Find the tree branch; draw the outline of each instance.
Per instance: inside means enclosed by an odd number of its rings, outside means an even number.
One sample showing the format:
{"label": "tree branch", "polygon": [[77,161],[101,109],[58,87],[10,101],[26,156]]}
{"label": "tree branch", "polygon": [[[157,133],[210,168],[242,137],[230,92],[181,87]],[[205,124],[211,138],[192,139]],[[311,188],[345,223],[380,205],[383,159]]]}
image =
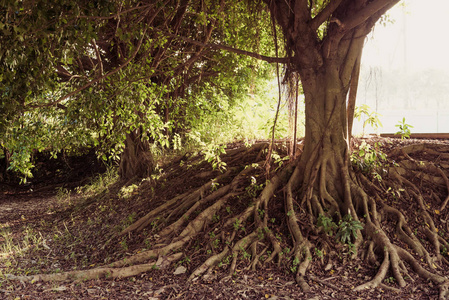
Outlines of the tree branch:
{"label": "tree branch", "polygon": [[95,39],[92,39],[92,43],[94,47],[97,58],[97,59],[99,62],[100,71],[100,75],[103,75],[104,73],[103,63],[102,61],[100,52],[95,41]]}
{"label": "tree branch", "polygon": [[377,0],[370,3],[359,11],[351,16],[350,18],[344,20],[340,20],[342,24],[341,23],[341,28],[344,32],[352,29],[358,26],[366,21],[379,11],[382,10],[387,10],[393,6],[401,0]]}
{"label": "tree branch", "polygon": [[120,18],[120,16],[136,10],[140,10],[141,11],[143,10],[151,7],[155,5],[152,2],[151,4],[147,4],[145,5],[132,7],[123,11],[117,12],[117,13],[110,16],[89,16],[83,15],[77,16],[82,19],[99,20],[105,20],[116,19]]}
{"label": "tree branch", "polygon": [[143,41],[146,34],[147,29],[145,29],[143,33],[141,38],[138,43],[135,50],[129,58],[122,64],[120,66],[104,75],[94,79],[76,90],[69,93],[55,101],[49,103],[38,105],[37,104],[31,105],[27,105],[24,110],[36,108],[47,107],[55,105],[71,97],[94,84],[116,73],[122,69],[127,65],[134,59],[141,47]]}
{"label": "tree branch", "polygon": [[322,10],[312,19],[311,26],[315,32],[318,28],[319,28],[321,24],[327,20],[338,7],[341,3],[344,0],[333,0],[335,1],[330,1],[330,3]]}
{"label": "tree branch", "polygon": [[170,33],[164,32],[164,34],[172,37],[176,37],[188,43],[199,46],[204,47],[208,47],[208,48],[225,50],[231,52],[242,55],[248,56],[271,63],[288,63],[291,58],[285,57],[281,57],[279,58],[266,56],[256,53],[243,50],[220,44],[208,43],[204,43],[185,37],[174,35]]}

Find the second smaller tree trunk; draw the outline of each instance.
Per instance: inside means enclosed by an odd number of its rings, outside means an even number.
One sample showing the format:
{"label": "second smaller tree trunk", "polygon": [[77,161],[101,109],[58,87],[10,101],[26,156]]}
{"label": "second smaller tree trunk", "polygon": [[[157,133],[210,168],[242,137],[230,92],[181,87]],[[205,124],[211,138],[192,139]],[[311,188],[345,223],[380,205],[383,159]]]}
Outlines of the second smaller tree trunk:
{"label": "second smaller tree trunk", "polygon": [[125,146],[124,152],[122,153],[119,170],[119,174],[120,178],[125,180],[137,177],[143,178],[144,177],[148,177],[151,173],[154,167],[154,161],[150,151],[150,146],[148,141],[142,140],[140,130],[136,129],[126,135]]}

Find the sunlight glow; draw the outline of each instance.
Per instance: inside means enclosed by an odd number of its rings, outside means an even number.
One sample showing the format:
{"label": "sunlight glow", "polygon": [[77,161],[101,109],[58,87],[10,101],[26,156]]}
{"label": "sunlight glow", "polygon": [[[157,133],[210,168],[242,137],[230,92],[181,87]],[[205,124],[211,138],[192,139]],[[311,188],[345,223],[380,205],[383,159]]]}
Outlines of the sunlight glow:
{"label": "sunlight glow", "polygon": [[[398,131],[396,126],[404,116],[408,124],[414,125],[412,132],[449,132],[449,75],[449,39],[447,35],[445,23],[449,15],[449,0],[404,0],[389,11],[389,18],[392,22],[388,21],[384,24],[377,24],[373,32],[368,36],[363,53],[357,105],[367,104],[373,112],[377,112],[383,125],[378,131],[392,133]],[[363,120],[354,124],[354,134],[360,133]],[[372,128],[366,128],[365,133],[375,133]]]}

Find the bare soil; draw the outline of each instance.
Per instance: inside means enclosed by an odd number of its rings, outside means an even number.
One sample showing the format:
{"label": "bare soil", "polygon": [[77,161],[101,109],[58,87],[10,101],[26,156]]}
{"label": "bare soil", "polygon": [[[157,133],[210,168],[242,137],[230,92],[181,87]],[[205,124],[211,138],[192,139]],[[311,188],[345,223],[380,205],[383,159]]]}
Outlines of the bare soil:
{"label": "bare soil", "polygon": [[[379,288],[354,293],[353,288],[371,279],[376,273],[378,266],[370,265],[360,259],[350,259],[341,247],[341,258],[329,264],[326,259],[315,256],[307,278],[311,291],[304,294],[294,280],[294,276],[286,265],[269,264],[254,271],[247,270],[245,262],[239,262],[234,276],[229,277],[226,268],[216,267],[214,272],[190,282],[186,281],[191,272],[207,258],[200,249],[205,246],[204,241],[198,241],[189,253],[179,261],[166,266],[157,266],[150,272],[124,279],[106,279],[69,282],[24,282],[9,280],[7,274],[24,275],[86,269],[106,264],[150,248],[156,229],[150,227],[138,235],[129,235],[117,240],[114,236],[159,204],[194,187],[198,187],[217,176],[218,171],[212,171],[208,163],[198,162],[180,172],[178,167],[183,158],[174,159],[163,166],[160,179],[128,182],[117,182],[89,194],[86,184],[106,181],[105,176],[98,178],[98,171],[104,172],[105,168],[95,160],[91,153],[82,157],[64,161],[42,160],[37,179],[30,185],[0,184],[0,299],[215,299],[438,299],[438,289],[411,273],[406,287],[400,289],[393,280],[386,282]],[[423,143],[449,148],[449,140],[406,140],[383,138],[370,139],[369,143],[382,142],[383,151],[388,154],[406,145]],[[435,225],[447,234],[448,228],[448,209],[434,213]],[[225,154],[222,159],[230,165],[246,165],[254,162],[251,157],[241,161],[231,161]],[[408,217],[416,208],[412,203],[400,203],[401,211]],[[430,193],[436,193],[441,200],[447,198],[447,189],[436,186]],[[419,153],[414,159],[435,160],[434,156],[427,153]],[[319,240],[318,236],[309,236],[309,240]],[[442,274],[448,276],[448,270],[438,270]],[[242,145],[230,145],[229,150]],[[420,226],[420,220],[415,220],[416,226]],[[437,207],[440,203],[427,203]],[[408,220],[413,229],[413,220]],[[253,176],[264,176],[262,172]]]}

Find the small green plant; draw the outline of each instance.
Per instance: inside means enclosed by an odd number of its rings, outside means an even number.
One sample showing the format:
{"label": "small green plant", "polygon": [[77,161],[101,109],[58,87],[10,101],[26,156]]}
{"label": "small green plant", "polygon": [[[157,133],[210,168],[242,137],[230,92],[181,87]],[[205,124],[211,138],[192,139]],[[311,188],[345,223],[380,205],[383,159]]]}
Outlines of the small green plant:
{"label": "small green plant", "polygon": [[67,200],[70,201],[71,191],[66,188],[62,187],[59,187],[57,190],[57,194],[56,196],[58,200],[62,202],[63,201]]}
{"label": "small green plant", "polygon": [[224,258],[222,260],[219,264],[218,266],[221,267],[225,265],[228,265],[230,262],[232,257],[234,256],[231,255],[229,255]]}
{"label": "small green plant", "polygon": [[338,229],[338,226],[334,223],[332,219],[328,217],[321,214],[320,214],[317,220],[317,225],[318,227],[322,227],[325,233],[331,236],[332,236],[334,232]]}
{"label": "small green plant", "polygon": [[213,240],[212,243],[211,242],[213,248],[218,248],[220,243],[220,239],[216,238],[218,239]]}
{"label": "small green plant", "polygon": [[133,194],[136,194],[136,189],[137,191],[138,187],[136,184],[132,184],[132,185],[124,187],[121,188],[119,193],[119,197],[126,199],[130,198]]}
{"label": "small green plant", "polygon": [[395,282],[395,278],[391,276],[389,277],[384,279],[385,284],[386,283],[390,283],[390,284]]}
{"label": "small green plant", "polygon": [[360,221],[354,220],[353,220],[351,215],[347,213],[347,215],[343,217],[343,219],[339,221],[338,230],[336,236],[336,238],[340,240],[340,242],[341,242],[345,244],[350,244],[351,242],[351,236],[353,236],[356,240],[357,236],[357,230],[361,230],[363,229],[363,225]]}
{"label": "small green plant", "polygon": [[225,147],[227,147],[224,145],[208,145],[203,151],[205,157],[204,159],[212,165],[213,170],[214,170],[218,169],[221,173],[222,172],[226,170],[226,163],[221,160],[220,155],[226,153]]}
{"label": "small green plant", "polygon": [[251,254],[249,253],[241,246],[240,249],[241,247],[243,257],[244,259],[249,260],[251,258]]}
{"label": "small green plant", "polygon": [[395,133],[401,135],[401,139],[403,140],[404,139],[410,138],[411,134],[410,128],[413,128],[413,126],[405,122],[405,117],[403,117],[402,121],[399,122],[399,124],[395,125],[399,129],[397,133]]}
{"label": "small green plant", "polygon": [[370,125],[371,127],[377,131],[378,128],[383,126],[379,119],[379,114],[376,112],[371,111],[370,107],[368,105],[364,104],[363,105],[357,106],[355,109],[354,114],[354,118],[355,118],[360,121],[362,118],[362,114],[366,117],[365,121],[363,123],[363,136],[365,132],[366,125]]}
{"label": "small green plant", "polygon": [[[124,228],[125,228],[134,223],[136,216],[136,212],[132,212],[134,213],[129,214],[126,218],[121,221],[122,224]],[[87,220],[90,221],[90,218]]]}
{"label": "small green plant", "polygon": [[384,168],[385,164],[387,164],[387,156],[381,149],[381,145],[378,143],[376,143],[372,146],[364,141],[363,141],[351,155],[350,159],[353,165],[357,167],[360,170],[365,173],[370,173],[379,181],[383,180],[381,174],[385,173]]}
{"label": "small green plant", "polygon": [[273,158],[274,162],[277,166],[275,170],[276,171],[281,168],[284,162],[284,161],[288,161],[290,158],[289,156],[281,157],[277,152],[273,150],[271,157]]}
{"label": "small green plant", "polygon": [[128,250],[128,246],[126,240],[122,240],[120,243],[121,246],[124,251],[127,251]]}
{"label": "small green plant", "polygon": [[187,264],[187,265],[191,263],[191,260],[189,256],[186,256],[184,259],[180,260],[177,264],[181,265],[182,264]]}
{"label": "small green plant", "polygon": [[297,269],[298,266],[300,262],[299,258],[295,256],[294,260],[293,258],[292,267],[291,265],[290,270],[292,273],[296,273]]}
{"label": "small green plant", "polygon": [[129,216],[128,214],[127,220],[129,224],[130,224],[134,223],[136,215],[136,212],[131,213]]}
{"label": "small green plant", "polygon": [[282,241],[282,235],[281,237],[280,233],[276,233],[275,236],[281,243]]}
{"label": "small green plant", "polygon": [[158,221],[160,218],[161,217],[157,217],[155,220],[151,221],[150,225],[151,225],[152,230],[157,230],[158,228]]}
{"label": "small green plant", "polygon": [[318,249],[319,248],[315,248],[314,251],[316,256],[320,258],[322,258],[324,254],[323,255],[323,251]]}
{"label": "small green plant", "polygon": [[240,227],[240,220],[238,219],[237,218],[233,224],[233,227],[236,232]]}
{"label": "small green plant", "polygon": [[219,183],[215,182],[215,178],[213,181],[212,179],[211,186],[211,191],[215,191],[219,189],[217,188],[221,185]]}
{"label": "small green plant", "polygon": [[214,223],[218,223],[220,219],[220,216],[215,214],[212,216],[212,222]]}
{"label": "small green plant", "polygon": [[259,191],[263,189],[263,185],[265,184],[257,184],[257,179],[253,176],[251,176],[251,181],[250,185],[245,188],[247,189],[245,189],[248,195],[253,198],[257,196],[258,192]]}
{"label": "small green plant", "polygon": [[388,187],[387,192],[386,190],[386,194],[388,194],[392,195],[392,196],[394,200],[398,200],[401,196],[401,193],[405,191],[404,189],[400,188],[396,190],[392,189],[394,188]]}
{"label": "small green plant", "polygon": [[283,249],[282,252],[283,254],[287,254],[290,253],[291,249],[287,247]]}

